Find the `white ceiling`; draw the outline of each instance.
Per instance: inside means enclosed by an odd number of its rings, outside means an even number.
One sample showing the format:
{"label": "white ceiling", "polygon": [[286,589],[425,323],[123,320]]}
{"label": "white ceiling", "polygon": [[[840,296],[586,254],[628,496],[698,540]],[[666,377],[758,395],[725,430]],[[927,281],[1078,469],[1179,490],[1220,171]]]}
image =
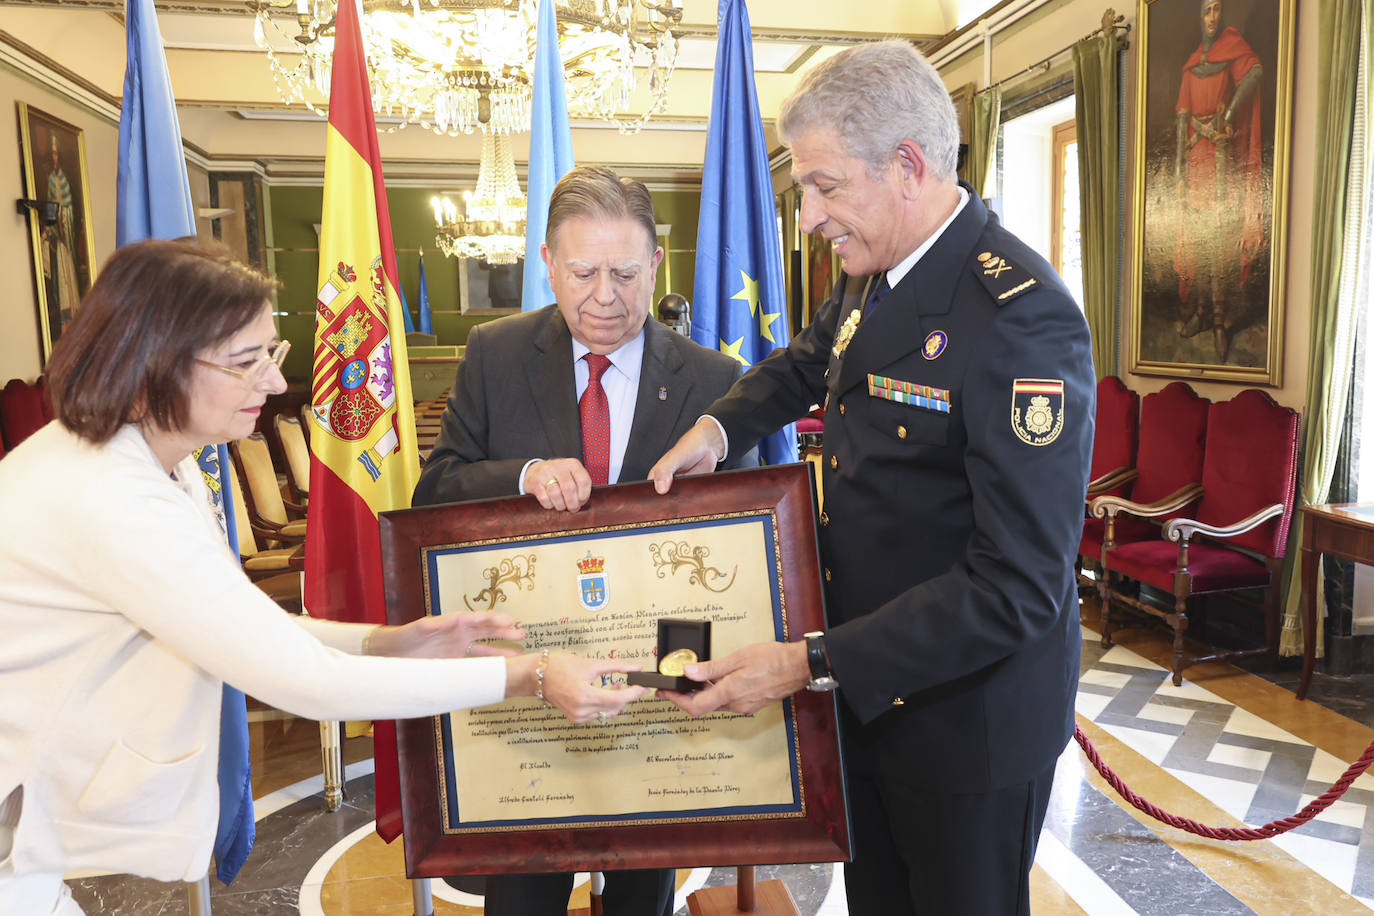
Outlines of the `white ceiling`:
{"label": "white ceiling", "polygon": [[[257,162],[274,179],[314,180],[321,174],[324,138],[322,120],[302,106],[285,106],[279,99],[264,56],[253,41],[253,17],[243,0],[155,0],[185,141],[207,158]],[[796,72],[855,42],[894,35],[914,38],[927,46],[993,3],[986,0],[871,0],[863,6],[829,0],[752,0],[749,4],[760,107],[767,125],[796,79]],[[577,160],[602,162],[661,181],[691,180],[699,173],[709,113],[715,46],[717,0],[683,0],[680,53],[666,110],[637,135],[627,136],[594,122],[574,121],[574,149]],[[0,53],[7,60],[21,59],[30,71],[54,74],[115,118],[122,89],[125,49],[122,0],[0,0]],[[474,172],[481,142],[475,137],[441,137],[415,126],[394,130],[380,140],[389,178],[428,180],[438,175],[465,176]],[[528,141],[522,136],[513,143],[517,160],[525,160]]]}

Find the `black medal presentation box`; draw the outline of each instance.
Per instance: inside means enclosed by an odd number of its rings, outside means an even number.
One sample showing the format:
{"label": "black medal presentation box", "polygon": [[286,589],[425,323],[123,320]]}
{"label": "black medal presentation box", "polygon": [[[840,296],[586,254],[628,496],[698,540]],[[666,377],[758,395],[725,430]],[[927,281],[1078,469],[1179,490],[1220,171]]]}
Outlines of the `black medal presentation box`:
{"label": "black medal presentation box", "polygon": [[626,677],[629,684],[686,693],[694,692],[705,687],[704,683],[692,680],[683,674],[682,666],[686,663],[710,660],[710,621],[661,618],[657,622],[658,630],[656,652],[657,670],[631,673]]}
{"label": "black medal presentation box", "polygon": [[[397,723],[406,866],[409,877],[845,861],[851,853],[834,695],[802,692],[747,717],[722,710],[696,719],[650,693],[607,721],[575,724],[535,698],[513,698],[496,705]],[[794,641],[825,626],[811,469],[801,463],[677,479],[666,497],[645,482],[596,488],[584,509],[572,513],[543,510],[532,496],[496,499],[382,513],[380,524],[389,623],[400,624],[428,615],[494,609],[521,622],[527,650],[571,651],[663,677],[691,658],[718,658],[759,641]]]}

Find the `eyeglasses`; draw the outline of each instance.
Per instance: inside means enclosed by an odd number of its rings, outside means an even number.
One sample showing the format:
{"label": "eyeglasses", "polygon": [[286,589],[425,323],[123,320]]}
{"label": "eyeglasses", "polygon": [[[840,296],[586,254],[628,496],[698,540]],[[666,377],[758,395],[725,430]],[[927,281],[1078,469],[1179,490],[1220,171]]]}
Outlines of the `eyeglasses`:
{"label": "eyeglasses", "polygon": [[274,365],[279,371],[291,346],[289,339],[278,341],[266,352],[243,368],[225,366],[196,358],[196,363],[237,377],[249,385],[255,385],[261,381]]}

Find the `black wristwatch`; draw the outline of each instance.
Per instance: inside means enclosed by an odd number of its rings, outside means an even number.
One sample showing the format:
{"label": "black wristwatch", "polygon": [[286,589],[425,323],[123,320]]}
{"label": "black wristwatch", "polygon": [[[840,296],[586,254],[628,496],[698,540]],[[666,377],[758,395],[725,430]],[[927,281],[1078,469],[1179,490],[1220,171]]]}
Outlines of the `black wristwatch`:
{"label": "black wristwatch", "polygon": [[804,634],[806,645],[810,679],[806,686],[808,690],[818,692],[830,691],[838,688],[838,682],[833,675],[825,645],[823,632],[815,631]]}

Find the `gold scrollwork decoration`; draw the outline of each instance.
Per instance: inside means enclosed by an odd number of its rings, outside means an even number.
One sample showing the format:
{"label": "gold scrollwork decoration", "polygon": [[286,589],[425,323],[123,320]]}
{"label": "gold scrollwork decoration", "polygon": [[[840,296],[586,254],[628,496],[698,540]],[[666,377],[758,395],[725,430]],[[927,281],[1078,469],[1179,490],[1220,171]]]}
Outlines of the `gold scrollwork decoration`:
{"label": "gold scrollwork decoration", "polygon": [[[684,541],[666,541],[661,544],[651,544],[649,548],[658,577],[663,579],[669,570],[675,574],[682,568],[690,569],[689,581],[715,593],[723,592],[733,585],[738,569],[738,565],[728,573],[728,581],[719,584],[719,580],[727,578],[727,573],[705,564],[705,559],[710,554],[709,548],[702,546],[692,546]],[[713,582],[720,586],[714,587]]]}
{"label": "gold scrollwork decoration", "polygon": [[[497,603],[508,600],[503,585],[512,584],[517,588],[524,588],[523,582],[533,589],[535,554],[530,554],[504,558],[497,565],[483,570],[482,577],[488,582],[488,586],[470,598],[464,594],[464,601],[470,611],[494,609]],[[479,606],[474,606],[473,601],[478,602]],[[480,606],[485,601],[485,607]]]}

